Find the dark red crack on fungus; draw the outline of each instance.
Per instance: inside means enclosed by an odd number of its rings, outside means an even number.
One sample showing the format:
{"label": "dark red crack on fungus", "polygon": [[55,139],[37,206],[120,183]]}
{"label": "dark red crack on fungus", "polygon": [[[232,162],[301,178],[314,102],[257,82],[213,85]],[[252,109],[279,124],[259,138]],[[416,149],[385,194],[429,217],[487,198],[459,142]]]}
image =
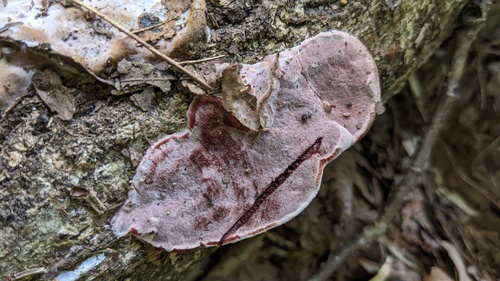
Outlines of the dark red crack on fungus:
{"label": "dark red crack on fungus", "polygon": [[277,190],[279,186],[283,184],[289,177],[304,161],[308,159],[314,154],[318,152],[321,146],[322,137],[320,137],[297,158],[287,169],[271,182],[264,192],[259,195],[253,204],[235,223],[222,237],[219,242],[219,244],[223,244],[229,236],[235,232],[242,226],[257,212],[259,208],[264,202],[273,192]]}
{"label": "dark red crack on fungus", "polygon": [[377,70],[374,61],[362,43],[351,35],[340,31],[329,31],[306,40],[300,45],[266,57],[260,62],[252,65],[238,64],[222,72],[222,95],[195,97],[188,111],[188,128],[184,131],[163,137],[150,147],[137,168],[127,200],[112,220],[112,230],[119,237],[132,234],[156,247],[169,251],[180,251],[235,242],[258,234],[289,221],[304,209],[319,191],[324,166],[362,137],[372,124],[380,98]]}

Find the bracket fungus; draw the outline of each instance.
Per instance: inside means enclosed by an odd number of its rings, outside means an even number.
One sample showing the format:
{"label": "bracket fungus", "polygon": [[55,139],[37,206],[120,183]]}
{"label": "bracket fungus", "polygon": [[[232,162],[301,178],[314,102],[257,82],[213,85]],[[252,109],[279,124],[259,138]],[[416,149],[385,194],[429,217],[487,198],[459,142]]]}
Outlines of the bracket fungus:
{"label": "bracket fungus", "polygon": [[353,36],[340,31],[329,31],[306,40],[301,45],[267,57],[261,62],[251,65],[244,64],[232,67],[223,73],[222,96],[200,96],[195,98],[188,111],[188,127],[185,131],[166,136],[151,146],[137,168],[127,200],[112,220],[112,228],[117,237],[132,234],[156,247],[169,251],[178,251],[230,243],[253,236],[289,221],[304,209],[319,191],[324,166],[363,136],[372,124],[380,98],[377,69],[373,59],[361,42]]}

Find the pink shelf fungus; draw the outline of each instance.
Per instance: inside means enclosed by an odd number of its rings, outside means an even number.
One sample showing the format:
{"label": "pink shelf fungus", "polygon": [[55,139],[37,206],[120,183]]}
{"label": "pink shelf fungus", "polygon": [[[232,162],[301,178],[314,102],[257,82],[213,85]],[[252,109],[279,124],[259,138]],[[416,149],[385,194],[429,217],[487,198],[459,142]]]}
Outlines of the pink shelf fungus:
{"label": "pink shelf fungus", "polygon": [[381,100],[376,66],[370,54],[358,39],[344,32],[333,31],[322,33],[304,41],[301,45],[267,57],[257,64],[229,66],[222,74],[222,96],[202,96],[195,98],[188,111],[188,130],[164,137],[151,146],[137,168],[127,200],[112,220],[112,231],[120,237],[130,233],[154,246],[169,251],[180,251],[235,242],[258,234],[289,221],[303,210],[318,193],[324,167],[366,133],[375,118],[377,104]]}

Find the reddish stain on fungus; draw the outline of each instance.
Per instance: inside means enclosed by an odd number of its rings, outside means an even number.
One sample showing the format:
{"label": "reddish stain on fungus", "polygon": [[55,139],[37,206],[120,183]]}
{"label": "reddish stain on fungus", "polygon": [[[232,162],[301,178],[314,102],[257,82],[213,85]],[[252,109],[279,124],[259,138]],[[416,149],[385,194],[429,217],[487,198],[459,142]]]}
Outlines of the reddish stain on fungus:
{"label": "reddish stain on fungus", "polygon": [[[137,168],[127,200],[112,220],[113,231],[118,236],[133,234],[156,247],[171,251],[179,251],[234,242],[250,237],[287,222],[303,210],[318,192],[324,166],[364,135],[373,122],[376,112],[376,103],[380,101],[377,71],[373,60],[366,49],[355,37],[340,31],[324,32],[304,41],[301,45],[267,57],[261,62],[251,65],[238,64],[223,72],[222,96],[198,96],[192,103],[188,111],[188,127],[186,131],[166,136],[150,147]],[[350,113],[354,107],[360,114]]]}

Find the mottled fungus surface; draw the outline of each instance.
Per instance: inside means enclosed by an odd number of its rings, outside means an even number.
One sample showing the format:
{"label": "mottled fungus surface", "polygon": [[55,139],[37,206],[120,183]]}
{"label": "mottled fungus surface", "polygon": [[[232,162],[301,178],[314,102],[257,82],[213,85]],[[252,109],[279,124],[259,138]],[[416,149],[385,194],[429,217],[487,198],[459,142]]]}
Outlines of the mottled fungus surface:
{"label": "mottled fungus surface", "polygon": [[361,42],[351,35],[338,31],[322,33],[304,41],[301,45],[266,57],[261,63],[232,66],[223,72],[222,96],[200,96],[193,101],[188,112],[188,127],[185,131],[166,136],[151,146],[137,168],[127,200],[112,220],[113,231],[118,237],[131,233],[154,246],[170,251],[184,250],[235,242],[250,237],[287,222],[301,212],[317,194],[325,165],[363,136],[372,124],[376,114],[376,104],[380,102],[380,93],[376,66],[371,56]]}

